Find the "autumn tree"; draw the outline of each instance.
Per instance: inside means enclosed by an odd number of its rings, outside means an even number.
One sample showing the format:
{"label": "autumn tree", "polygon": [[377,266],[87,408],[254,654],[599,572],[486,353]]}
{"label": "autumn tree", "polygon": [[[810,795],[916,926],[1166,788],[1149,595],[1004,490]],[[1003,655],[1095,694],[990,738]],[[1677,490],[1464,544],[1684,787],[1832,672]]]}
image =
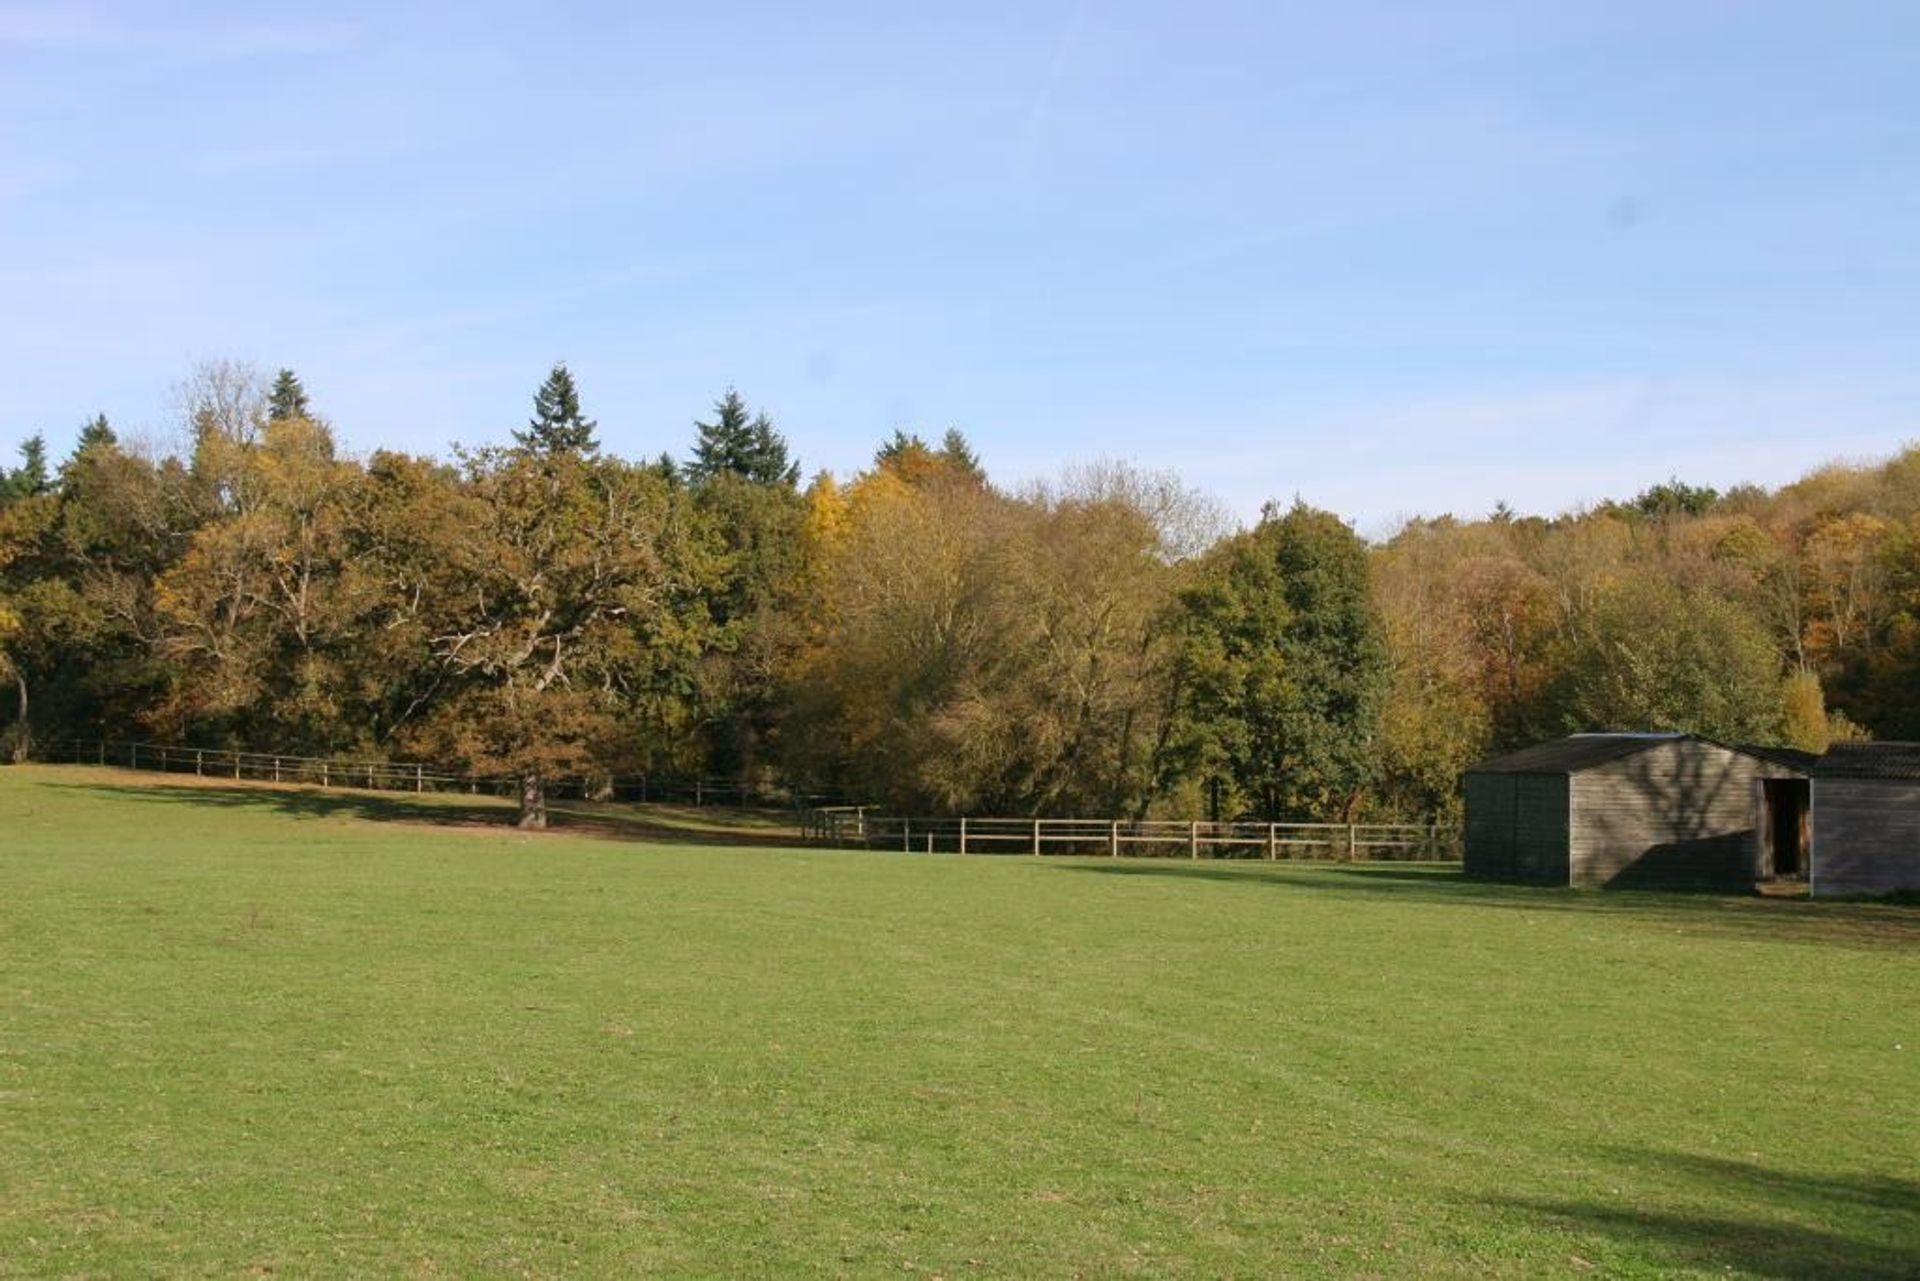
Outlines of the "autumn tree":
{"label": "autumn tree", "polygon": [[0,756],[17,762],[26,759],[31,744],[30,721],[31,704],[24,657],[20,654],[25,624],[14,601],[17,586],[8,570],[21,556],[23,543],[31,536],[31,530],[18,511],[19,504],[10,503],[0,507],[0,685],[14,695],[14,705],[10,721],[0,722]]}
{"label": "autumn tree", "polygon": [[425,640],[443,679],[432,709],[407,736],[410,744],[439,758],[462,760],[478,771],[508,773],[519,779],[520,825],[545,826],[547,786],[556,778],[644,765],[659,745],[645,742],[645,729],[662,727],[668,705],[688,687],[705,632],[698,597],[708,572],[673,493],[652,470],[573,449],[485,450],[467,457],[461,496],[423,584]]}
{"label": "autumn tree", "polygon": [[306,417],[269,417],[257,440],[208,453],[206,479],[228,498],[218,513],[195,533],[183,556],[158,579],[156,600],[162,651],[182,675],[160,717],[169,730],[297,751],[334,751],[353,745],[355,710],[342,699],[357,652],[354,603],[342,586],[349,581],[348,530],[360,470],[337,459],[330,430]]}

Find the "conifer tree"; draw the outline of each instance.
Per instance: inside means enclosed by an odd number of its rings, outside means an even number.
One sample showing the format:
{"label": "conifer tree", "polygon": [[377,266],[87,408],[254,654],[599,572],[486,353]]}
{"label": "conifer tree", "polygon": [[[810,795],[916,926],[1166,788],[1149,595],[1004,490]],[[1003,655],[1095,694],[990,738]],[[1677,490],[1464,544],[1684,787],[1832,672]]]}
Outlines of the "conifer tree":
{"label": "conifer tree", "polygon": [[594,434],[598,423],[583,416],[575,380],[563,361],[554,366],[534,398],[535,414],[525,431],[515,431],[515,439],[523,449],[539,453],[554,454],[562,453],[591,454],[599,449]]}
{"label": "conifer tree", "polygon": [[105,414],[101,412],[82,426],[75,450],[77,454],[92,448],[112,446],[118,444],[118,437],[111,427]]}
{"label": "conifer tree", "polygon": [[696,422],[698,436],[686,472],[696,485],[728,473],[754,484],[796,486],[800,469],[798,462],[790,459],[787,443],[764,412],[751,416],[745,400],[731,387],[714,406],[714,422]]}
{"label": "conifer tree", "polygon": [[278,372],[268,396],[268,417],[271,422],[310,417],[310,403],[301,381],[291,369],[282,368]]}
{"label": "conifer tree", "polygon": [[10,472],[0,476],[0,503],[25,500],[47,492],[51,484],[44,439],[41,435],[35,434],[20,445],[21,465]]}
{"label": "conifer tree", "polygon": [[964,434],[956,427],[950,427],[944,434],[939,454],[941,461],[956,472],[983,482],[986,478],[984,469],[977,454]]}
{"label": "conifer tree", "polygon": [[900,466],[922,461],[932,454],[929,445],[917,434],[910,434],[896,427],[891,438],[883,443],[876,451],[874,459],[876,467]]}

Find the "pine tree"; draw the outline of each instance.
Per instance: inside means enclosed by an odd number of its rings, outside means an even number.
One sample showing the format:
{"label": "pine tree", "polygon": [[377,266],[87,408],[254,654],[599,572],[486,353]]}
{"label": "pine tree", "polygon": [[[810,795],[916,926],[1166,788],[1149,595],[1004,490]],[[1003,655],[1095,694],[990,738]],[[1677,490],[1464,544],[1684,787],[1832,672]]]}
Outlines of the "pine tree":
{"label": "pine tree", "polygon": [[0,502],[20,501],[46,493],[52,487],[44,439],[41,435],[35,434],[20,445],[21,465],[10,472],[0,476]]}
{"label": "pine tree", "polygon": [[714,422],[696,422],[698,436],[686,472],[696,485],[724,474],[732,474],[755,484],[796,486],[800,469],[798,462],[790,459],[787,443],[764,412],[750,417],[745,400],[732,387],[714,405]]}
{"label": "pine tree", "polygon": [[76,454],[98,447],[111,447],[118,443],[117,435],[111,427],[105,414],[100,413],[82,427],[75,449]]}
{"label": "pine tree", "polygon": [[950,427],[944,435],[939,453],[941,461],[956,472],[978,481],[985,482],[985,471],[978,456],[964,434],[956,427]]}
{"label": "pine tree", "polygon": [[875,467],[916,486],[957,481],[978,488],[985,487],[986,474],[965,435],[956,428],[949,428],[936,449],[918,434],[896,429],[891,437],[875,453]]}
{"label": "pine tree", "polygon": [[104,412],[83,424],[74,448],[60,466],[58,476],[58,487],[66,491],[84,460],[93,455],[114,450],[118,444],[117,434],[111,429]]}
{"label": "pine tree", "polygon": [[926,442],[916,434],[909,434],[896,427],[891,438],[880,446],[874,457],[875,467],[899,466],[924,460],[931,452]]}
{"label": "pine tree", "polygon": [[515,439],[524,450],[549,454],[568,453],[589,454],[599,449],[594,434],[598,423],[582,414],[578,393],[573,377],[564,363],[556,363],[534,398],[535,414],[525,431],[515,431]]}
{"label": "pine tree", "polygon": [[270,421],[281,421],[290,419],[310,417],[310,403],[301,381],[291,369],[282,368],[278,372],[268,397],[268,417]]}

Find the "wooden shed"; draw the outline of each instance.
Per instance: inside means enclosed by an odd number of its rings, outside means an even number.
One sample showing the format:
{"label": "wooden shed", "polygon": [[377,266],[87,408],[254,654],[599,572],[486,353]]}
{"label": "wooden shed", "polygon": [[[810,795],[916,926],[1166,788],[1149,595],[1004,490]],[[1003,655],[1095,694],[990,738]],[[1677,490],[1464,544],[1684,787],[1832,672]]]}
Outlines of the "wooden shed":
{"label": "wooden shed", "polygon": [[1697,736],[1673,733],[1601,733],[1575,735],[1483,762],[1465,773],[1465,868],[1470,876],[1547,885],[1745,886],[1776,874],[1773,843],[1762,835],[1763,814],[1803,814],[1805,775],[1787,762]]}
{"label": "wooden shed", "polygon": [[1837,744],[1821,757],[1810,758],[1805,770],[1810,776],[1808,871],[1810,892],[1816,896],[1879,895],[1896,892],[1920,892],[1920,742]]}

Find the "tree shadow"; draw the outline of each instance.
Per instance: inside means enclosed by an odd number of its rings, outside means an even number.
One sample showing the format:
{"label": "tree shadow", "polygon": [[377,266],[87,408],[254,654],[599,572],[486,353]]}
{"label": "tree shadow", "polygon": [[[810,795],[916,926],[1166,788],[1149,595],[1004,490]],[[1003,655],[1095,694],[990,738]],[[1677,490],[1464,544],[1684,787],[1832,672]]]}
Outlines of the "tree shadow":
{"label": "tree shadow", "polygon": [[1301,889],[1357,900],[1387,897],[1409,905],[1459,906],[1621,918],[1741,938],[1874,948],[1920,946],[1920,911],[1908,904],[1797,899],[1683,889],[1581,889],[1534,886],[1472,879],[1457,867],[1349,864],[1215,863],[1168,860],[1048,861],[1045,866],[1079,874],[1214,881],[1252,888]]}
{"label": "tree shadow", "polygon": [[1773,1278],[1834,1277],[1881,1279],[1920,1277],[1920,1183],[1883,1175],[1823,1175],[1790,1173],[1754,1164],[1696,1155],[1612,1149],[1603,1154],[1652,1176],[1657,1190],[1665,1192],[1670,1205],[1649,1209],[1562,1199],[1505,1196],[1485,1199],[1482,1204],[1535,1217],[1556,1228],[1598,1233],[1640,1249],[1656,1247],[1671,1265]]}
{"label": "tree shadow", "polygon": [[[49,787],[159,806],[215,808],[271,813],[300,820],[343,819],[435,827],[515,831],[516,807],[499,799],[441,794],[416,795],[261,784],[166,783],[154,785],[95,783],[48,783]],[[789,847],[805,844],[799,834],[746,825],[728,827],[718,812],[712,825],[690,826],[682,820],[624,805],[597,805],[589,801],[549,804],[550,831],[599,838],[688,845]]]}

